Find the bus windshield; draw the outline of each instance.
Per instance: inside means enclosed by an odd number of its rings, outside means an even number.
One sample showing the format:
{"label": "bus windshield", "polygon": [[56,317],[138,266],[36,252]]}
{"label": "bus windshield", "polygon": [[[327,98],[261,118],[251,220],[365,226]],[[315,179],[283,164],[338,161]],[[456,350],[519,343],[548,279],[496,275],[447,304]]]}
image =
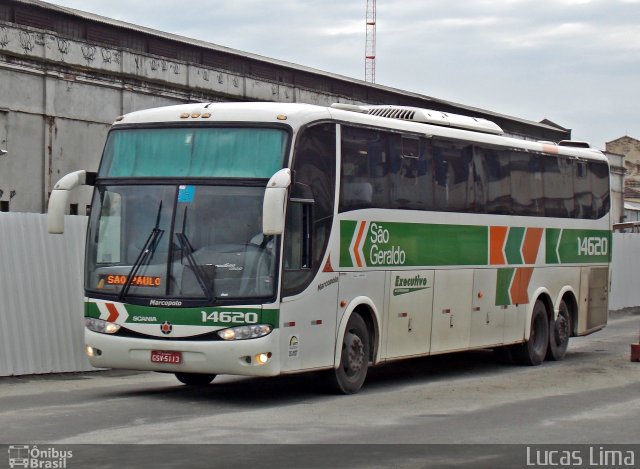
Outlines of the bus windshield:
{"label": "bus windshield", "polygon": [[281,128],[221,127],[190,127],[168,128],[152,128],[118,129],[109,133],[98,177],[107,178],[144,177],[241,178],[269,178],[282,167],[289,134]]}
{"label": "bus windshield", "polygon": [[264,187],[236,187],[216,185],[161,184],[157,185],[127,185],[99,185],[94,195],[87,246],[86,290],[120,300],[138,298],[179,298],[187,300],[198,300],[211,304],[219,301],[271,297],[274,293],[275,262],[274,239],[262,235],[261,215]]}

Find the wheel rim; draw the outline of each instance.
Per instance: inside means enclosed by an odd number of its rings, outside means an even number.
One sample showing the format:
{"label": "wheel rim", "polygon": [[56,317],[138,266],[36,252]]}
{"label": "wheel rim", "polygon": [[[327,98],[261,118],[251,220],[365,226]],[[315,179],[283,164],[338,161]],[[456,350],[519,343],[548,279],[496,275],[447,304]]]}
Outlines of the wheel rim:
{"label": "wheel rim", "polygon": [[343,368],[347,376],[351,377],[357,375],[362,370],[364,363],[364,344],[358,335],[357,335],[350,332],[345,335],[345,339],[343,343]]}

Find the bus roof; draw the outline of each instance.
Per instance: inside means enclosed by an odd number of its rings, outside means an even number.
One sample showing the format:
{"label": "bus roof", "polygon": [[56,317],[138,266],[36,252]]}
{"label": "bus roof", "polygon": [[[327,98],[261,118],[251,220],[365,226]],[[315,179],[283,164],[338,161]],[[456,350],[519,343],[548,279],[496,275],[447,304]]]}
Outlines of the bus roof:
{"label": "bus roof", "polygon": [[607,161],[603,153],[583,142],[575,145],[566,141],[558,143],[552,142],[526,140],[515,136],[502,135],[502,130],[490,121],[469,116],[464,116],[423,109],[388,106],[354,106],[339,104],[329,107],[298,103],[256,102],[224,103],[194,103],[168,106],[133,112],[117,118],[113,128],[131,125],[160,124],[228,123],[237,122],[282,123],[291,126],[295,131],[304,125],[314,121],[333,120],[367,126],[381,127],[400,132],[408,132],[423,136],[448,138],[505,147],[523,148],[530,151],[571,156],[578,158]]}

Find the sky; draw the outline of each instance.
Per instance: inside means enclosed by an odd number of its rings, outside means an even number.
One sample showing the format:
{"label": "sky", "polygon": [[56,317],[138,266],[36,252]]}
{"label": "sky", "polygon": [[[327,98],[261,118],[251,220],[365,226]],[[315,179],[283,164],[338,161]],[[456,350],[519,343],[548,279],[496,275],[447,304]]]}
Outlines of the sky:
{"label": "sky", "polygon": [[[640,139],[640,0],[377,0],[376,23],[376,84],[387,86],[534,121],[548,119],[573,131],[572,139],[586,141],[603,150],[606,142],[628,135]],[[366,0],[192,0],[188,2],[173,0],[136,1],[132,0],[49,0],[54,3],[123,21],[361,80],[365,79]]]}

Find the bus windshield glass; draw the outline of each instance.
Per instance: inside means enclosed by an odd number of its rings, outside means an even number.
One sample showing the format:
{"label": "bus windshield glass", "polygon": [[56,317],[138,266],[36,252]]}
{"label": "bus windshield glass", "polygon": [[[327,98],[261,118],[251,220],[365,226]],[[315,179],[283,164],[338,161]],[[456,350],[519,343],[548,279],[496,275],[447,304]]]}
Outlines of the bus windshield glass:
{"label": "bus windshield glass", "polygon": [[105,148],[99,176],[105,178],[147,177],[236,178],[269,178],[282,167],[288,139],[288,134],[285,130],[277,128],[233,127],[176,127],[172,128],[152,128],[118,129],[110,132]]}
{"label": "bus windshield glass", "polygon": [[87,264],[86,287],[88,291],[121,300],[137,298],[176,298],[206,302],[212,304],[221,301],[271,297],[274,293],[275,261],[274,239],[262,235],[261,214],[265,188],[205,185],[164,184],[160,185],[114,185],[98,186],[94,196],[87,247]]}

